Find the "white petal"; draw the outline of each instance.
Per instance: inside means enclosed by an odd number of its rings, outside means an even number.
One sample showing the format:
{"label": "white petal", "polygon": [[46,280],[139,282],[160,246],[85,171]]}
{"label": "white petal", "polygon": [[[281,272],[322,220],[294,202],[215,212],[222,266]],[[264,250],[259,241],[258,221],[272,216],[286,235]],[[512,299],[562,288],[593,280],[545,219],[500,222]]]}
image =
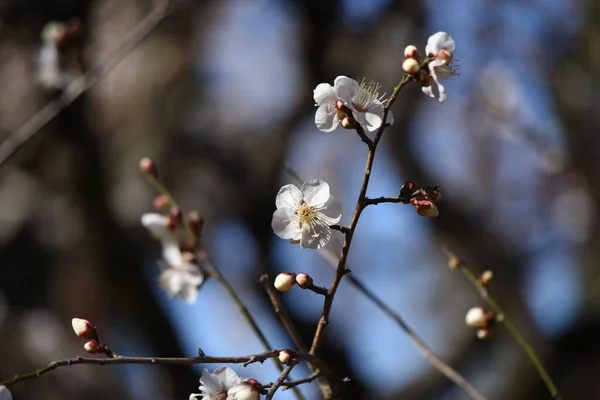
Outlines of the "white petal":
{"label": "white petal", "polygon": [[197,297],[200,285],[201,285],[204,279],[204,275],[197,265],[190,264],[184,268],[170,268],[163,271],[159,277],[159,284],[170,296],[178,298],[188,303],[194,303]]}
{"label": "white petal", "polygon": [[294,209],[298,208],[302,199],[302,194],[300,190],[296,186],[292,184],[288,184],[281,188],[276,196],[276,201],[275,203],[277,208],[290,208]]}
{"label": "white petal", "polygon": [[8,388],[7,388],[4,386],[0,386],[0,400],[13,400],[12,394],[11,393]]}
{"label": "white petal", "polygon": [[446,94],[444,86],[440,83],[436,73],[435,68],[444,64],[444,60],[434,60],[429,63],[429,70],[432,77],[437,85],[439,92],[439,101],[442,102],[446,99]]}
{"label": "white petal", "polygon": [[313,226],[310,231],[307,225],[303,230],[300,244],[302,248],[318,249],[321,248],[327,244],[331,238],[331,230],[328,225],[322,222],[317,221]]}
{"label": "white petal", "polygon": [[304,201],[310,206],[316,207],[320,207],[326,203],[329,199],[330,195],[330,190],[329,186],[325,181],[318,179],[312,179],[303,183],[301,190],[303,197]]}
{"label": "white petal", "polygon": [[293,209],[287,207],[285,208],[279,208],[274,212],[271,225],[273,230],[276,235],[283,239],[291,239],[296,240],[300,239],[301,231],[299,221]]}
{"label": "white petal", "polygon": [[229,399],[236,400],[260,400],[260,395],[256,388],[251,385],[247,383],[242,383],[235,386],[228,390],[227,394]]}
{"label": "white petal", "polygon": [[190,394],[189,400],[196,400],[201,399],[202,394],[200,393],[196,393],[198,394],[191,393],[193,394]]}
{"label": "white petal", "polygon": [[423,86],[422,88],[422,92],[428,96],[432,98],[436,97],[435,96],[433,93],[432,87],[430,86]]}
{"label": "white petal", "polygon": [[341,218],[342,214],[342,206],[340,202],[332,196],[331,196],[325,205],[325,208],[318,213],[319,217],[325,222],[329,225],[337,224]]}
{"label": "white petal", "polygon": [[152,235],[156,236],[158,239],[162,240],[167,237],[173,234],[167,229],[169,221],[168,217],[161,214],[155,213],[148,213],[141,216],[141,221],[142,225],[150,231]]}
{"label": "white petal", "polygon": [[329,84],[327,83],[320,83],[313,91],[313,96],[315,101],[317,105],[321,106],[322,105],[330,105],[335,104],[338,98],[337,93],[337,89]]}
{"label": "white petal", "polygon": [[244,378],[239,377],[233,369],[229,367],[218,367],[213,373],[218,376],[223,388],[226,390],[236,385],[241,384],[244,380]]}
{"label": "white petal", "polygon": [[315,123],[318,129],[324,132],[329,132],[334,130],[338,127],[339,123],[339,119],[336,112],[334,106],[330,105],[320,105],[315,114]]}
{"label": "white petal", "polygon": [[383,113],[383,105],[379,103],[379,104],[376,103],[371,105],[365,114],[366,128],[369,132],[375,131],[381,126]]}
{"label": "white petal", "polygon": [[339,99],[341,99],[347,105],[352,105],[352,99],[355,93],[358,88],[358,83],[353,79],[349,78],[345,76],[339,76],[335,79],[334,86],[337,90]]}
{"label": "white petal", "polygon": [[[221,386],[221,382],[218,376],[210,373],[207,369],[204,369],[201,376],[200,381],[200,389],[203,393],[210,394],[214,394],[216,391],[224,389]],[[220,368],[225,368],[224,366]],[[214,371],[217,372],[218,369]]]}
{"label": "white petal", "polygon": [[390,125],[393,125],[394,121],[394,117],[392,112],[393,111],[389,110],[386,119],[386,123]]}
{"label": "white petal", "polygon": [[429,37],[426,47],[426,54],[428,55],[432,54],[437,55],[440,50],[445,49],[452,53],[455,51],[455,43],[451,36],[444,32],[438,32],[433,35]]}
{"label": "white petal", "polygon": [[176,240],[166,238],[168,239],[163,240],[162,245],[162,256],[164,260],[171,267],[176,267],[181,265],[183,261],[181,252],[178,244]]}

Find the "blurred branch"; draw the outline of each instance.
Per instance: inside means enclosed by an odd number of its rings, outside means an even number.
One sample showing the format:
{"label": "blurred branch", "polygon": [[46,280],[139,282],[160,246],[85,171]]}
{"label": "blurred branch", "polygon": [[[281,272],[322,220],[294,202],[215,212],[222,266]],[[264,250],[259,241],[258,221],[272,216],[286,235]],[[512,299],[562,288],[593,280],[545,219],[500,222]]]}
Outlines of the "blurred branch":
{"label": "blurred branch", "polygon": [[271,400],[278,389],[288,377],[291,372],[295,366],[299,363],[299,360],[293,359],[285,368],[269,390],[266,396],[265,400]]}
{"label": "blurred branch", "polygon": [[0,145],[0,166],[4,163],[48,124],[84,93],[99,82],[154,31],[169,14],[167,10],[170,0],[158,0],[155,7],[133,30],[130,36],[123,40],[121,46],[102,62],[91,68],[82,76],[74,80],[67,86],[59,97],[53,100],[32,116],[19,128],[11,133]]}
{"label": "blurred branch", "polygon": [[468,266],[453,252],[445,250],[446,254],[455,261],[463,273],[478,291],[484,301],[486,301],[495,314],[495,319],[498,323],[502,323],[513,337],[517,343],[521,346],[535,367],[540,377],[548,389],[552,398],[558,400],[563,400],[542,362],[537,355],[533,347],[511,321],[507,316],[503,309],[490,293],[488,289]]}

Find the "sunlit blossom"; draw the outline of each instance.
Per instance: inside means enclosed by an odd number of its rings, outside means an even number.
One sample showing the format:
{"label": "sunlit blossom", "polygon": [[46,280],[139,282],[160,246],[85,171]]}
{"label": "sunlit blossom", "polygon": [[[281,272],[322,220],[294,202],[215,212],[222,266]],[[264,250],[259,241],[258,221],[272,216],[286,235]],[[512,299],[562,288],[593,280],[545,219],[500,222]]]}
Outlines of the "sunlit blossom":
{"label": "sunlit blossom", "polygon": [[[334,85],[337,89],[338,96],[351,111],[354,118],[365,130],[370,132],[374,131],[381,127],[384,108],[384,96],[379,93],[381,85],[374,81],[367,81],[363,79],[359,82],[345,76],[338,76],[335,80]],[[386,123],[393,124],[393,115],[389,110]]]}
{"label": "sunlit blossom", "polygon": [[260,385],[257,380],[239,377],[234,370],[229,367],[219,367],[211,373],[204,369],[200,379],[200,393],[196,394],[191,394],[189,400],[258,400],[260,397]]}
{"label": "sunlit blossom", "polygon": [[[445,88],[438,80],[442,78],[450,78],[458,75],[457,69],[457,65],[453,63],[453,59],[455,48],[455,43],[451,36],[444,32],[439,32],[429,37],[426,47],[426,54],[431,60],[428,64],[429,73],[431,78],[436,85],[438,90],[438,99],[441,103],[447,98]],[[422,87],[422,91],[430,97],[435,98],[432,85],[430,83]]]}
{"label": "sunlit blossom", "polygon": [[312,179],[304,183],[300,189],[291,184],[283,186],[279,191],[276,197],[276,210],[273,215],[272,222],[272,228],[277,236],[297,242],[304,248],[318,249],[326,245],[331,237],[331,230],[330,226],[339,222],[342,212],[340,204],[330,196],[330,187],[324,180]]}

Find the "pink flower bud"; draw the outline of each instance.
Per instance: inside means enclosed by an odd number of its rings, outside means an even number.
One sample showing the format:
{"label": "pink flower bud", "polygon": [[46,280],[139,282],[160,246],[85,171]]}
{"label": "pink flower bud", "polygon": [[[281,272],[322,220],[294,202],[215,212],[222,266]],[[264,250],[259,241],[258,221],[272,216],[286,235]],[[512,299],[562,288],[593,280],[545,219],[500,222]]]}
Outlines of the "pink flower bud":
{"label": "pink flower bud", "polygon": [[156,196],[153,202],[154,206],[157,210],[161,210],[165,208],[169,205],[170,202],[167,196],[161,194],[161,195]]}
{"label": "pink flower bud", "polygon": [[240,384],[234,386],[230,388],[227,392],[227,399],[238,400],[260,400],[260,391],[261,385],[256,380],[252,379],[246,379],[246,381]]}
{"label": "pink flower bud", "polygon": [[288,364],[292,357],[292,356],[289,351],[285,350],[281,350],[278,356],[280,363],[284,364]]}
{"label": "pink flower bud", "polygon": [[92,324],[88,321],[84,319],[76,318],[72,318],[72,327],[77,336],[81,338],[90,339],[94,338],[97,334],[96,330]]}
{"label": "pink flower bud", "polygon": [[493,319],[493,314],[486,311],[480,307],[472,307],[467,313],[465,319],[466,325],[477,328],[484,328],[488,327]]}
{"label": "pink flower bud", "polygon": [[434,203],[428,200],[418,200],[413,203],[416,208],[417,213],[421,216],[426,217],[436,217],[439,215],[439,211]]}
{"label": "pink flower bud", "polygon": [[308,274],[304,273],[301,273],[296,276],[296,282],[301,288],[305,289],[310,288],[313,284],[313,279]]}
{"label": "pink flower bud", "polygon": [[420,56],[417,47],[413,45],[408,45],[404,50],[404,58],[406,59],[410,59],[410,58],[414,59],[419,60]]}
{"label": "pink flower bud", "polygon": [[279,291],[283,292],[287,292],[291,290],[295,282],[296,274],[289,272],[285,272],[279,274],[276,278],[274,283],[274,287]]}
{"label": "pink flower bud", "polygon": [[157,177],[157,169],[155,164],[153,160],[147,157],[145,157],[140,160],[139,164],[139,168],[141,172],[145,174],[153,177]]}
{"label": "pink flower bud", "polygon": [[101,352],[103,352],[104,348],[102,344],[95,340],[90,340],[84,344],[84,348],[87,352],[91,354],[95,354]]}
{"label": "pink flower bud", "polygon": [[420,70],[420,66],[418,62],[413,58],[408,58],[402,63],[402,68],[404,72],[411,75],[415,75]]}

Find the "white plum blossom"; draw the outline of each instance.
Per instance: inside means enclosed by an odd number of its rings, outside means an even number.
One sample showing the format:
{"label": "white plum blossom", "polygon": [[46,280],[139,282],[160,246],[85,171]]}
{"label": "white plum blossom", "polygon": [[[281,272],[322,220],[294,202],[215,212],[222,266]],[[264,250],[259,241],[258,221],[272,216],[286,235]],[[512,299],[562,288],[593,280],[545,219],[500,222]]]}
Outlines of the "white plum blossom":
{"label": "white plum blossom", "polygon": [[214,373],[209,373],[207,369],[204,369],[200,379],[200,393],[190,395],[189,399],[194,400],[198,399],[203,400],[259,400],[260,396],[260,389],[261,385],[253,379],[239,377],[234,370],[229,367],[219,367],[212,372]]}
{"label": "white plum blossom", "polygon": [[197,264],[193,263],[187,253],[182,253],[179,247],[179,242],[177,236],[169,228],[169,217],[155,213],[149,213],[143,215],[141,219],[142,224],[151,232],[153,236],[160,240],[162,245],[162,256],[165,263],[161,263],[161,273],[158,279],[160,286],[171,296],[182,300],[188,303],[194,303],[197,297],[199,288],[204,280],[204,274]]}
{"label": "white plum blossom", "polygon": [[[322,131],[329,132],[337,128],[341,120],[351,111],[354,119],[366,130],[370,132],[379,128],[382,122],[383,110],[383,103],[379,94],[380,85],[373,81],[367,82],[363,80],[359,83],[355,80],[344,76],[338,76],[334,82],[334,87],[327,83],[321,83],[313,91],[314,99],[318,108],[315,115],[316,127]],[[393,123],[393,116],[389,111],[387,123]]]}
{"label": "white plum blossom", "polygon": [[[451,36],[444,32],[439,32],[429,37],[426,47],[426,55],[432,59],[428,64],[429,72],[438,89],[438,98],[439,102],[445,101],[446,97],[445,87],[439,81],[440,78],[450,78],[458,75],[456,68],[452,65],[453,55],[455,48],[455,43]],[[431,84],[427,86],[423,86],[422,91],[430,97],[435,98]]]}
{"label": "white plum blossom", "polygon": [[[338,76],[335,80],[334,87],[336,87],[339,97],[352,112],[354,119],[366,130],[370,132],[377,130],[381,125],[382,121],[384,104],[382,100],[385,95],[380,95],[379,90],[382,86],[375,81],[366,82],[364,79],[359,82],[345,76]],[[393,116],[390,110],[387,117],[387,123],[393,124]]]}
{"label": "white plum blossom", "polygon": [[305,181],[300,189],[291,184],[283,186],[279,191],[276,197],[276,210],[273,215],[272,222],[272,227],[275,234],[284,239],[288,239],[295,242],[299,242],[302,248],[318,249],[326,245],[331,237],[331,226],[339,222],[342,213],[341,204],[331,196],[329,186],[325,181],[317,179]]}

